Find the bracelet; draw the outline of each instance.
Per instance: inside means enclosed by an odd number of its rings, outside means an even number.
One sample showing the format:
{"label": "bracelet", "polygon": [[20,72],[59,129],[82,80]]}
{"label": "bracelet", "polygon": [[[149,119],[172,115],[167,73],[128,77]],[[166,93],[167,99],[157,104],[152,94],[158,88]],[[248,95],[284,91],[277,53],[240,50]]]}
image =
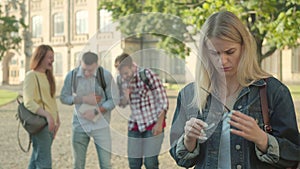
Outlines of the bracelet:
{"label": "bracelet", "polygon": [[100,113],[96,110],[98,109],[94,109],[94,114],[95,116],[99,114]]}

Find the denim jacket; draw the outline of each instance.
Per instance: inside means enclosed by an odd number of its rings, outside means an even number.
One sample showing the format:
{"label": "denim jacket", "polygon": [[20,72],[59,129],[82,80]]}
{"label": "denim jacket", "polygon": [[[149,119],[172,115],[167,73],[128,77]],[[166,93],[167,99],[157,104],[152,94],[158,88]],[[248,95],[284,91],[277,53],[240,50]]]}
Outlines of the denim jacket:
{"label": "denim jacket", "polygon": [[[257,121],[259,126],[263,129],[264,124],[261,109],[261,104],[259,94],[260,86],[267,85],[267,96],[270,119],[270,123],[273,130],[271,134],[268,134],[268,148],[266,153],[263,153],[257,149],[254,143],[234,134],[230,134],[230,146],[231,168],[244,169],[264,169],[273,167],[280,168],[284,168],[294,166],[300,159],[300,139],[298,130],[293,102],[289,91],[287,87],[275,78],[271,77],[265,80],[258,80],[249,86],[242,89],[233,107],[234,110],[238,110],[247,115],[251,116]],[[190,104],[193,98],[194,92],[194,83],[191,83],[181,90],[177,99],[177,106],[174,114],[170,137],[171,144],[170,155],[174,158],[178,165],[188,168],[193,166],[197,169],[214,169],[218,167],[218,158],[221,132],[222,130],[222,123],[219,123],[213,134],[203,143],[198,142],[193,152],[188,151],[183,144],[183,139],[185,122],[188,121],[188,114],[199,111],[197,107]],[[202,115],[198,115],[198,118],[205,121],[208,113],[208,107],[210,107],[211,95],[208,95],[206,107],[203,111]]]}

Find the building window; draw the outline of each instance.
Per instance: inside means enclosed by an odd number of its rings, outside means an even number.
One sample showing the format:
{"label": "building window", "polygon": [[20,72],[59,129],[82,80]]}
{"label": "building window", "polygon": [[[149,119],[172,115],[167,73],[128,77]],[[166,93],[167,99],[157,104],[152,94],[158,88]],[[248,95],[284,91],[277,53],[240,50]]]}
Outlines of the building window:
{"label": "building window", "polygon": [[78,11],[76,14],[76,34],[87,34],[88,32],[88,11]]}
{"label": "building window", "polygon": [[62,13],[58,13],[54,15],[54,36],[60,36],[64,34],[64,18]]}
{"label": "building window", "polygon": [[102,32],[112,32],[111,25],[112,27],[112,12],[110,12],[105,9],[101,9],[99,12],[99,14],[100,22],[99,20],[100,30]]}
{"label": "building window", "polygon": [[54,71],[55,75],[62,75],[63,73],[63,58],[61,53],[55,53],[54,64]]}
{"label": "building window", "polygon": [[296,47],[292,49],[292,73],[300,73],[300,47]]}
{"label": "building window", "polygon": [[42,37],[42,16],[38,16],[40,15],[36,16],[33,16],[32,19],[32,34],[33,38],[37,38]]}

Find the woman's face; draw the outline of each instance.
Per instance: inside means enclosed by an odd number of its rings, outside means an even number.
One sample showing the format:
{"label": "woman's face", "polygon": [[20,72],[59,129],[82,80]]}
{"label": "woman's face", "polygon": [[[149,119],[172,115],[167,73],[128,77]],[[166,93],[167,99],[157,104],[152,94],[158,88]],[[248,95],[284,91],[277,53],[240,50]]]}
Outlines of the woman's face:
{"label": "woman's face", "polygon": [[217,38],[211,38],[209,43],[207,43],[208,50],[210,58],[210,59],[215,66],[218,71],[223,72],[224,72],[226,78],[235,78],[237,73],[237,68],[240,60],[242,47],[240,43],[236,43],[224,40]]}
{"label": "woman's face", "polygon": [[48,70],[52,70],[53,68],[52,63],[53,65],[54,59],[54,53],[50,50],[48,50],[45,57],[44,58],[41,63],[39,67],[45,71]]}

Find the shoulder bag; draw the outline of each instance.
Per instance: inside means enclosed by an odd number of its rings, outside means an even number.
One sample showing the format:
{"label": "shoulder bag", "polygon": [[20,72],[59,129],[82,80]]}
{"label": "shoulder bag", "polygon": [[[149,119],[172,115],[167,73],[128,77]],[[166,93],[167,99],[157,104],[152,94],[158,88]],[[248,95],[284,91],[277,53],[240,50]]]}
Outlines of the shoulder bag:
{"label": "shoulder bag", "polygon": [[[18,139],[20,148],[25,152],[28,152],[30,148],[31,140],[31,138],[27,149],[26,151],[22,146],[21,147],[19,136],[19,127],[21,123],[23,127],[28,133],[29,135],[29,137],[39,132],[45,127],[47,126],[47,122],[46,118],[35,113],[33,113],[25,107],[23,102],[20,101],[20,97],[22,97],[23,96],[19,96],[17,99],[18,105],[18,110],[16,116],[19,121],[18,130]],[[39,92],[39,94],[43,104],[43,109],[45,109],[44,103],[42,98],[40,86],[37,76],[35,76],[35,77],[37,81]]]}

